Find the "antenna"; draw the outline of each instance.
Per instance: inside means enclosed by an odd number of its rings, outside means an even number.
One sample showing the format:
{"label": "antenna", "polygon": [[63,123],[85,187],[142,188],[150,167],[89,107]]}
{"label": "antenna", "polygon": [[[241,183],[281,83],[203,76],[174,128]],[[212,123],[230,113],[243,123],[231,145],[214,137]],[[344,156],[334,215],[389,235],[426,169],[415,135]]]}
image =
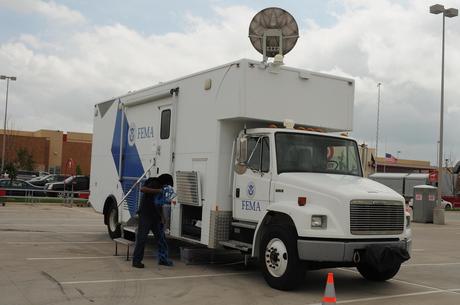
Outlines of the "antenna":
{"label": "antenna", "polygon": [[298,26],[293,16],[283,9],[275,7],[271,7],[262,10],[253,17],[249,27],[249,38],[254,48],[263,55],[263,62],[266,63],[269,57],[274,57],[278,54],[282,56],[286,54],[293,49],[299,36]]}

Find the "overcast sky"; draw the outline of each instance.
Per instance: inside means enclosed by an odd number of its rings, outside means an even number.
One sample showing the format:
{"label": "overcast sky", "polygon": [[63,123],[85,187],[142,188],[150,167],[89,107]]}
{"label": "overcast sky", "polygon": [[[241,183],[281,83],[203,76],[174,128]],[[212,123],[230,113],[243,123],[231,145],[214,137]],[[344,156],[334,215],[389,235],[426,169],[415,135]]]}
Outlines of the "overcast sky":
{"label": "overcast sky", "polygon": [[[244,57],[256,59],[262,58],[252,47],[247,36],[248,25],[254,14],[268,6],[282,6],[295,17],[299,25],[301,36],[294,50],[286,56],[285,63],[290,66],[353,77],[356,81],[354,129],[352,136],[374,147],[375,143],[377,100],[377,83],[382,81],[379,150],[381,156],[386,152],[408,159],[436,160],[439,126],[442,16],[429,14],[428,8],[435,1],[337,0],[246,1],[238,0],[155,1],[149,0],[116,1],[112,0],[67,0],[53,1],[31,0],[0,0],[0,74],[18,76],[18,81],[10,83],[8,126],[22,130],[52,129],[92,132],[93,105],[108,98],[237,59]],[[460,17],[446,20],[445,144],[445,157],[459,160],[460,153]],[[0,118],[4,117],[4,100],[6,85],[3,80],[0,84]],[[460,7],[460,0],[444,0],[445,7]]]}

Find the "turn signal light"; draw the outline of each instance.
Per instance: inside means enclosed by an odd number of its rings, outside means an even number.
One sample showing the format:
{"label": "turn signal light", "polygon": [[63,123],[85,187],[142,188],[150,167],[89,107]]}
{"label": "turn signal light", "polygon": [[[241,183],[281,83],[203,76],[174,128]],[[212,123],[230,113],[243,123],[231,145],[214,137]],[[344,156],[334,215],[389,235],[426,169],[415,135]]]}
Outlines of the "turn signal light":
{"label": "turn signal light", "polygon": [[305,197],[298,197],[298,205],[301,206],[305,206],[307,202],[307,198]]}

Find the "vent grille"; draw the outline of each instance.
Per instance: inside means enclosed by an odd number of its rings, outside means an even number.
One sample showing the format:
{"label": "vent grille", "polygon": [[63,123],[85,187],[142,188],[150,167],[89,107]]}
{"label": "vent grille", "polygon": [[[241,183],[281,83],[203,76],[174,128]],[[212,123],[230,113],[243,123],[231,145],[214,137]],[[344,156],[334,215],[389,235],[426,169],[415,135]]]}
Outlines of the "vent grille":
{"label": "vent grille", "polygon": [[358,235],[388,235],[401,234],[404,229],[404,206],[401,202],[391,201],[352,201],[350,205],[350,226],[351,234]]}
{"label": "vent grille", "polygon": [[176,171],[177,196],[177,202],[181,204],[191,205],[196,206],[200,206],[202,205],[200,193],[201,186],[200,185],[199,173],[195,171]]}

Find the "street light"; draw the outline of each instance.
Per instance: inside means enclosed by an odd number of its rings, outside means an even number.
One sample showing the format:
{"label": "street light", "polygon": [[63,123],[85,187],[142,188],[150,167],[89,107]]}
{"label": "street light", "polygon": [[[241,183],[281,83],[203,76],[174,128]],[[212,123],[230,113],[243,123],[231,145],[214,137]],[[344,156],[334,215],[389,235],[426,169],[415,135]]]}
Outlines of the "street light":
{"label": "street light", "polygon": [[375,173],[377,173],[378,169],[378,163],[377,159],[378,155],[378,150],[379,132],[379,122],[380,104],[380,92],[382,83],[381,85],[380,81],[377,85],[378,89],[378,97],[377,104],[378,102],[377,113],[377,118],[376,135],[376,139],[375,158]]}
{"label": "street light", "polygon": [[7,111],[8,103],[8,95],[9,85],[9,81],[16,81],[17,78],[14,76],[10,76],[0,75],[0,79],[2,80],[6,79],[7,81],[6,97],[5,110],[4,120],[3,137],[2,154],[1,171],[2,175],[4,173],[5,155],[6,134]]}
{"label": "street light", "polygon": [[[443,148],[443,132],[444,110],[444,64],[445,42],[445,16],[450,18],[458,16],[458,9],[453,8],[445,9],[443,5],[439,4],[434,5],[430,6],[430,13],[434,14],[438,14],[442,13],[443,18],[442,27],[442,52],[441,75],[441,97],[440,120],[440,131],[439,142],[438,165],[438,184],[437,205],[438,209],[441,205],[441,197],[442,175],[442,170]],[[441,221],[444,222],[444,220]]]}

